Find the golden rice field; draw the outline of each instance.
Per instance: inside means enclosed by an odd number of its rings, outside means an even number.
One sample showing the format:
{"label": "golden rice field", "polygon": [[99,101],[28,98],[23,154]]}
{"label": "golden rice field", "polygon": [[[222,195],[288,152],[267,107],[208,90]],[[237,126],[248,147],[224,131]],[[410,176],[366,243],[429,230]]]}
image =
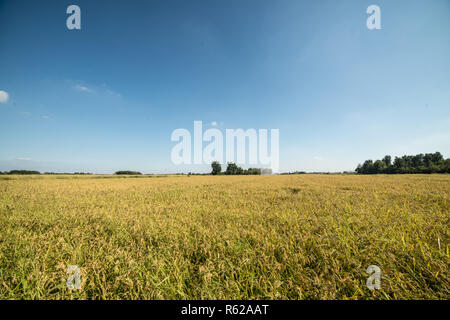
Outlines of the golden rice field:
{"label": "golden rice field", "polygon": [[[79,176],[0,176],[0,299],[450,299],[449,265],[450,175],[387,175],[368,176],[346,175],[292,175],[288,176],[176,176],[149,177]],[[381,289],[370,291],[366,286],[368,265],[378,265],[382,270]],[[81,290],[69,290],[66,286],[68,265],[78,265],[81,269]]]}

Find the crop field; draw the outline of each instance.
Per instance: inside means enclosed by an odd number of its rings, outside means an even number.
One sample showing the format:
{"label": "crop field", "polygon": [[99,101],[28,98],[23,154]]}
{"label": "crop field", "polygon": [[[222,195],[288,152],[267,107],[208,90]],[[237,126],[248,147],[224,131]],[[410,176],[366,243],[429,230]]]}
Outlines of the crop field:
{"label": "crop field", "polygon": [[[450,299],[449,265],[450,175],[301,175],[255,176],[155,176],[129,177],[99,176],[15,176],[0,176],[0,299]],[[367,288],[367,268],[370,264],[381,268],[381,289],[372,291]],[[81,273],[81,290],[69,290],[66,284],[69,265],[79,266]]]}

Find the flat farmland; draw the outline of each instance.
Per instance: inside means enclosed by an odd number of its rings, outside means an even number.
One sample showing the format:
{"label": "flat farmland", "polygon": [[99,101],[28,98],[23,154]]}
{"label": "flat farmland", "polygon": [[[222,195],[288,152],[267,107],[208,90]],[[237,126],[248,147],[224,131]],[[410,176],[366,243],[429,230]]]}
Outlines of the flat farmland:
{"label": "flat farmland", "polygon": [[[142,176],[138,177],[53,175],[47,176],[0,176],[0,299],[450,299],[449,265],[450,175],[307,175],[237,176]],[[381,269],[381,289],[372,291],[367,288],[367,268],[372,264]],[[68,290],[66,283],[68,276],[67,267],[77,265],[81,272],[81,290]]]}

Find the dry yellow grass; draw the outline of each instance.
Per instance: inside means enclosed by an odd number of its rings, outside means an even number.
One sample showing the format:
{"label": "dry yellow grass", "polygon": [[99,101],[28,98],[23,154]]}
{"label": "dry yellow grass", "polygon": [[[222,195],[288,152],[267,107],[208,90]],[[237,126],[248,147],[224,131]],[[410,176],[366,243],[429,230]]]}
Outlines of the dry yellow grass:
{"label": "dry yellow grass", "polygon": [[[290,176],[183,176],[128,178],[97,176],[0,176],[0,299],[287,299],[450,299],[449,268],[450,175],[404,175],[382,176],[330,175],[297,175]],[[380,290],[372,292],[366,288],[366,267],[375,264],[383,271]],[[66,287],[67,265],[77,265],[81,268],[82,290],[69,291]]]}

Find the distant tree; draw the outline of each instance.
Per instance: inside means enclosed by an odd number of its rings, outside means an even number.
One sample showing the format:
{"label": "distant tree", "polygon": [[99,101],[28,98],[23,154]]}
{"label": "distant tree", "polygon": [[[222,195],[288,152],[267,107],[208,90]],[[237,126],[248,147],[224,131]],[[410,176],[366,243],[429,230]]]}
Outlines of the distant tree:
{"label": "distant tree", "polygon": [[420,167],[422,167],[424,164],[424,156],[423,154],[420,154],[413,156],[412,161],[412,165],[417,168]]}
{"label": "distant tree", "polygon": [[383,173],[385,172],[387,167],[386,166],[385,162],[384,162],[380,160],[376,160],[374,163],[373,167],[374,171],[373,173]]}
{"label": "distant tree", "polygon": [[424,155],[424,164],[426,167],[430,167],[432,163],[432,154],[428,153]]}
{"label": "distant tree", "polygon": [[217,175],[221,173],[222,170],[221,165],[218,161],[213,161],[211,164],[212,170],[211,174],[213,175]]}
{"label": "distant tree", "polygon": [[121,170],[123,171],[116,171],[115,174],[118,175],[140,175],[143,173],[135,171]]}
{"label": "distant tree", "polygon": [[393,165],[396,173],[403,173],[403,172],[405,169],[406,168],[405,161],[404,159],[399,157],[395,157]]}
{"label": "distant tree", "polygon": [[386,167],[387,168],[391,166],[392,164],[391,162],[392,160],[390,155],[386,155],[382,160],[384,163]]}
{"label": "distant tree", "polygon": [[363,173],[370,174],[374,173],[374,169],[373,162],[372,160],[367,160],[363,163],[362,168]]}
{"label": "distant tree", "polygon": [[440,164],[443,160],[444,162],[444,158],[443,155],[439,152],[437,152],[433,154],[432,153],[431,158],[433,163],[436,164]]}
{"label": "distant tree", "polygon": [[448,159],[447,159],[443,161],[442,170],[441,172],[444,173],[450,173],[450,158]]}

